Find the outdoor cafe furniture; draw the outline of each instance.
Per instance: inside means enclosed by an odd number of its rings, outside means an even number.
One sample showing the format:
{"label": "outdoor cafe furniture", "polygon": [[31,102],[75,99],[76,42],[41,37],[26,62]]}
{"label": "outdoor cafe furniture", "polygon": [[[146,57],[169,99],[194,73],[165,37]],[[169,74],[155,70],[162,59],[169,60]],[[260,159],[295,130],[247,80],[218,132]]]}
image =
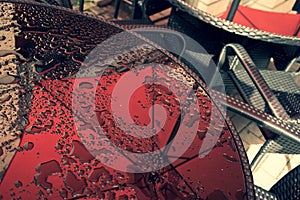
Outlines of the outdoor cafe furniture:
{"label": "outdoor cafe furniture", "polygon": [[[0,5],[2,13],[1,17],[1,73],[0,77],[1,99],[1,174],[0,193],[2,199],[20,198],[25,199],[78,199],[82,198],[119,199],[254,199],[254,188],[250,168],[243,145],[232,124],[224,115],[223,106],[213,100],[205,83],[184,64],[167,51],[145,40],[135,32],[126,32],[118,26],[65,8],[23,1],[2,1]],[[130,111],[127,117],[125,112],[124,107]]]}
{"label": "outdoor cafe furniture", "polygon": [[[11,96],[7,101],[1,101],[1,106],[12,109],[6,102],[13,102],[18,113],[5,113],[8,118],[3,118],[4,130],[1,156],[5,158],[0,187],[1,195],[8,198],[26,197],[31,196],[53,198],[93,198],[116,199],[132,198],[143,199],[159,198],[164,199],[254,199],[254,188],[249,164],[240,139],[230,121],[224,118],[221,104],[225,104],[228,108],[248,117],[265,127],[279,134],[293,133],[292,137],[299,138],[299,131],[284,121],[240,101],[209,89],[197,74],[167,51],[160,48],[150,42],[146,42],[138,35],[131,32],[125,35],[130,39],[120,39],[106,43],[113,35],[123,34],[124,30],[114,24],[76,13],[67,9],[25,2],[10,1],[9,3],[1,3],[8,16],[12,16],[11,28],[5,31],[13,33],[14,42],[11,50],[3,54],[3,59],[13,58],[11,62],[15,65],[15,74],[11,72],[2,85],[1,91]],[[200,104],[199,111],[207,116],[201,116],[196,138],[189,138],[192,142],[187,151],[172,163],[158,170],[141,173],[130,173],[117,170],[100,162],[102,156],[108,155],[105,149],[111,150],[113,145],[99,141],[95,132],[87,121],[96,113],[97,121],[105,131],[115,146],[135,152],[148,152],[151,148],[163,146],[177,134],[178,123],[186,120],[184,113],[178,113],[178,104],[169,97],[169,92],[158,87],[153,89],[146,84],[138,90],[132,99],[133,117],[137,124],[146,124],[150,121],[143,115],[148,115],[149,107],[161,99],[164,108],[168,110],[168,122],[153,140],[131,138],[113,122],[113,114],[109,108],[113,100],[108,100],[123,78],[139,65],[148,65],[156,63],[155,68],[163,78],[174,78],[159,66],[164,65],[171,68],[176,77],[187,77],[193,84],[189,91],[194,90]],[[101,67],[109,66],[102,77],[97,77],[98,86],[89,84],[95,80],[95,76],[76,76],[82,67],[91,67],[84,62],[90,52],[99,45],[103,45],[96,60],[91,59],[92,66]],[[88,105],[74,113],[74,104],[78,103],[89,105],[91,98],[84,98],[77,102],[72,101],[74,94],[74,87],[81,85],[83,94],[88,94],[92,88],[96,88],[95,112],[90,112]],[[208,129],[210,121],[216,132],[221,129],[221,134],[213,148],[205,157],[199,158],[199,151],[210,135]],[[125,155],[118,157],[120,163],[129,163],[128,168],[139,171],[142,163],[130,160]],[[174,159],[175,150],[171,148],[159,156]],[[214,118],[208,111],[216,107],[218,111]],[[145,95],[145,91],[154,93],[150,97]],[[175,78],[172,83],[175,85],[181,82]],[[6,135],[15,128],[15,135]],[[147,75],[147,80],[153,76],[152,72]],[[77,124],[82,125],[80,130],[76,129]],[[9,114],[19,116],[11,119]],[[3,70],[12,70],[11,65]],[[91,149],[101,153],[96,155]],[[12,76],[17,78],[8,82]],[[163,97],[157,99],[156,93]],[[131,86],[125,83],[124,88]],[[224,122],[224,126],[216,126]],[[138,107],[143,103],[142,110]],[[6,122],[12,121],[13,126]],[[84,137],[86,133],[90,137]]]}
{"label": "outdoor cafe furniture", "polygon": [[[212,56],[219,64],[219,68],[226,69],[224,75],[225,81],[228,81],[228,74],[234,82],[225,86],[230,87],[234,83],[243,99],[248,104],[280,119],[286,120],[292,127],[299,128],[299,107],[300,103],[299,88],[296,84],[296,77],[299,76],[298,69],[293,69],[293,65],[299,63],[300,49],[300,38],[292,34],[286,33],[282,35],[278,33],[270,32],[243,25],[210,15],[197,8],[190,6],[187,2],[180,0],[167,0],[173,7],[169,21],[169,26],[186,34],[198,41]],[[300,154],[299,136],[293,137],[293,133],[281,134],[272,134],[269,129],[261,129],[267,141],[258,153],[252,163],[254,170],[262,156],[266,153],[275,153]],[[272,71],[266,69],[272,55],[280,55],[275,63],[281,66],[286,66],[285,71]],[[248,8],[239,7],[238,12],[251,13],[253,17],[255,12],[264,16],[270,15],[271,17],[285,15],[265,12]],[[292,27],[295,31],[299,29],[300,15],[286,14],[286,17],[291,19],[297,26]],[[246,109],[235,110],[239,113],[244,113]],[[275,27],[265,27],[274,30],[279,30]],[[233,21],[239,21],[239,18],[233,18]],[[281,24],[282,28],[288,24]],[[257,69],[265,69],[260,71],[262,76]],[[263,23],[254,21],[255,24]],[[198,56],[193,56],[196,61]],[[257,27],[263,28],[262,24]]]}

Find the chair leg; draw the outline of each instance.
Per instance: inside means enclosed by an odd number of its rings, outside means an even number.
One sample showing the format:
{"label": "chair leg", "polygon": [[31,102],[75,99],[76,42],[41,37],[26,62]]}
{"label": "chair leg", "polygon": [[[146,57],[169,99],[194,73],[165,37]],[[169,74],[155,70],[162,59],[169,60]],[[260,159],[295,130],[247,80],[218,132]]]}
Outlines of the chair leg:
{"label": "chair leg", "polygon": [[240,0],[234,0],[232,4],[229,12],[226,18],[226,20],[233,21],[233,19],[240,3]]}
{"label": "chair leg", "polygon": [[117,0],[116,3],[115,7],[114,18],[117,19],[118,17],[118,13],[120,8],[121,0]]}
{"label": "chair leg", "polygon": [[82,12],[83,12],[84,8],[84,0],[80,0],[79,11]]}
{"label": "chair leg", "polygon": [[252,160],[250,165],[251,167],[251,171],[254,172],[254,171],[258,165],[260,161],[261,161],[265,154],[266,153],[266,149],[269,144],[269,141],[266,141],[255,156],[253,160]]}
{"label": "chair leg", "polygon": [[142,19],[142,11],[138,3],[138,0],[133,0],[133,9],[131,19]]}

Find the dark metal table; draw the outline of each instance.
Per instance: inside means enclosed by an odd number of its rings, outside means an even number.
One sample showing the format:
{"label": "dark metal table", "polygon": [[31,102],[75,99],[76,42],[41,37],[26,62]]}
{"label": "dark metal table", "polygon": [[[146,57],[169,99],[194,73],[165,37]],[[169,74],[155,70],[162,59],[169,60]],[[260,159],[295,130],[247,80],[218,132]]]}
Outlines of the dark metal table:
{"label": "dark metal table", "polygon": [[[0,3],[0,64],[0,107],[1,175],[0,194],[3,199],[61,199],[178,199],[254,199],[252,177],[247,158],[240,139],[229,120],[225,120],[221,107],[216,105],[203,81],[188,68],[169,53],[141,39],[139,35],[127,32],[123,38],[124,30],[112,24],[62,8],[31,3],[10,1]],[[129,109],[129,117],[123,108]]]}

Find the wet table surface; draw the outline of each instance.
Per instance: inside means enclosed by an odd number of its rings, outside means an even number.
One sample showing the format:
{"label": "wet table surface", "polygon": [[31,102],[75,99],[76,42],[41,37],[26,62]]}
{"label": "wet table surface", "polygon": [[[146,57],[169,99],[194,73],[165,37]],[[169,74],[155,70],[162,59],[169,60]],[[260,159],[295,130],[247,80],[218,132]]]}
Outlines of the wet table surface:
{"label": "wet table surface", "polygon": [[22,2],[0,2],[0,93],[0,159],[0,194],[2,199],[121,199],[249,199],[253,199],[253,182],[246,155],[241,142],[230,121],[224,119],[221,108],[211,99],[205,84],[184,65],[178,61],[170,54],[146,42],[137,35],[129,33],[110,23],[60,8]]}

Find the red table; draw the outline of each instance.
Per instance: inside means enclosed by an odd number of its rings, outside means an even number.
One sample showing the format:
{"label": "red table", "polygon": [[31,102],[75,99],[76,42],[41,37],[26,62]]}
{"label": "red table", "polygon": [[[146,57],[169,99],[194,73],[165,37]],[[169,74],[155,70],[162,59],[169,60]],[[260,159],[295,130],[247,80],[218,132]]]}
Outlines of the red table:
{"label": "red table", "polygon": [[[126,34],[126,37],[111,37],[124,31],[112,24],[65,9],[23,2],[1,2],[0,7],[4,12],[0,19],[8,24],[5,30],[7,49],[1,46],[1,59],[7,60],[1,73],[7,75],[0,78],[1,93],[10,95],[6,98],[1,98],[0,104],[6,111],[1,110],[3,128],[1,138],[2,145],[0,155],[4,162],[0,187],[0,194],[3,199],[19,198],[26,199],[80,199],[214,199],[254,199],[252,177],[246,155],[241,142],[230,121],[225,120],[219,106],[211,98],[205,84],[187,67],[166,51],[158,49],[142,40],[138,35]],[[15,106],[10,106],[5,102],[9,102]]]}

